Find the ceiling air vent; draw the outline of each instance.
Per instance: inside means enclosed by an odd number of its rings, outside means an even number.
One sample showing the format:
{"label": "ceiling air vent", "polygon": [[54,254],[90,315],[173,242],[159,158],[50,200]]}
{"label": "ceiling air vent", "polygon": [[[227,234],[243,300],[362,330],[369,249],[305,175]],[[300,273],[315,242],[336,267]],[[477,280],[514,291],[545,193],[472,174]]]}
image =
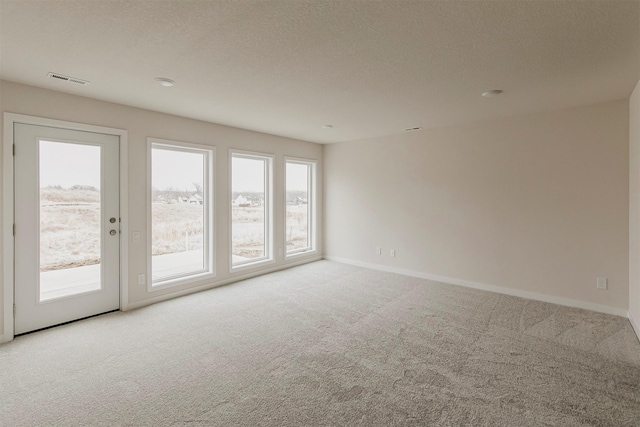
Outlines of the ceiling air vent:
{"label": "ceiling air vent", "polygon": [[403,130],[406,132],[411,132],[415,131],[422,130],[422,127],[413,127],[411,128],[407,128]]}
{"label": "ceiling air vent", "polygon": [[89,81],[77,78],[64,75],[62,74],[49,72],[48,76],[52,78],[70,82],[82,85],[85,85],[89,83]]}

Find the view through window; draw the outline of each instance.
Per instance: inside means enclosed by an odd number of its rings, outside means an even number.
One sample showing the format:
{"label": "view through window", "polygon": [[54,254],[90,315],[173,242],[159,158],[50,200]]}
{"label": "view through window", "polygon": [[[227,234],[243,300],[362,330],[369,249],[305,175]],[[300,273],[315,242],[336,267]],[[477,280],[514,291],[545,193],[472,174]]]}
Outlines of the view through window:
{"label": "view through window", "polygon": [[231,160],[231,225],[232,245],[231,250],[232,266],[237,266],[271,258],[270,241],[270,178],[272,157],[241,153],[232,153]]}
{"label": "view through window", "polygon": [[212,203],[210,181],[213,149],[187,144],[174,145],[153,143],[151,147],[151,266],[152,284],[157,285],[169,280],[213,272],[211,227]]}
{"label": "view through window", "polygon": [[99,146],[41,140],[39,144],[40,224],[40,302],[100,289],[101,237],[101,194],[100,190],[101,150]]}
{"label": "view through window", "polygon": [[312,188],[314,163],[295,160],[286,160],[286,227],[285,225],[287,255],[305,252],[313,249],[312,222],[313,220],[312,215],[313,197]]}

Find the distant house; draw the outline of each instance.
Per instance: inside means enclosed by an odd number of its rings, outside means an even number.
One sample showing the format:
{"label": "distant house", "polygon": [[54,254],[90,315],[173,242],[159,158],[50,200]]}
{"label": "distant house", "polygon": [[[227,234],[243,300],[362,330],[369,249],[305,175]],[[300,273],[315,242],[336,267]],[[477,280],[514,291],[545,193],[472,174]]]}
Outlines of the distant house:
{"label": "distant house", "polygon": [[246,198],[242,195],[239,195],[236,199],[232,201],[232,206],[237,207],[249,207],[251,206],[251,202]]}
{"label": "distant house", "polygon": [[188,200],[189,204],[200,205],[204,204],[203,203],[203,197],[200,195],[196,193],[192,195],[188,198]]}

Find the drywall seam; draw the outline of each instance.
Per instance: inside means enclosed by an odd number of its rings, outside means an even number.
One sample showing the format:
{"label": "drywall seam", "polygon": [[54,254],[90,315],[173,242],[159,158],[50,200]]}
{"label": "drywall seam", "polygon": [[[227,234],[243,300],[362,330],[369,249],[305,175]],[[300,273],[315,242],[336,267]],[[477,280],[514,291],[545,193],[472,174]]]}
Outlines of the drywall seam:
{"label": "drywall seam", "polygon": [[321,260],[322,256],[316,256],[314,257],[304,259],[267,269],[262,269],[257,271],[215,282],[211,282],[203,285],[151,298],[145,300],[140,302],[128,304],[122,311],[128,311],[164,301],[176,298],[190,294],[211,289],[236,282],[290,268],[300,265]]}
{"label": "drywall seam", "polygon": [[368,263],[344,258],[329,256],[324,256],[326,260],[368,268],[381,271],[389,272],[431,280],[448,284],[488,291],[513,296],[571,307],[589,310],[624,317],[628,317],[628,312],[623,309],[571,299],[558,297],[526,291],[459,279],[442,276],[416,271]]}

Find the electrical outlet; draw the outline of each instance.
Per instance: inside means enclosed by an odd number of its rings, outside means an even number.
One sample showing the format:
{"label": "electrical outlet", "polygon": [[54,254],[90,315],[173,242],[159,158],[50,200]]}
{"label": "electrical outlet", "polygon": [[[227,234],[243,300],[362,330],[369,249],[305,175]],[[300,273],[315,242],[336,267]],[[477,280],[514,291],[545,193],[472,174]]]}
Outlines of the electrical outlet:
{"label": "electrical outlet", "polygon": [[391,249],[390,252],[390,256],[392,257],[396,257],[396,253],[395,249]]}
{"label": "electrical outlet", "polygon": [[382,253],[382,249],[381,247],[377,247],[376,250],[376,255],[381,255]]}
{"label": "electrical outlet", "polygon": [[597,279],[597,288],[605,290],[608,289],[608,282],[607,278],[599,277]]}
{"label": "electrical outlet", "polygon": [[145,274],[138,274],[137,279],[138,285],[142,285],[146,284],[146,279]]}

